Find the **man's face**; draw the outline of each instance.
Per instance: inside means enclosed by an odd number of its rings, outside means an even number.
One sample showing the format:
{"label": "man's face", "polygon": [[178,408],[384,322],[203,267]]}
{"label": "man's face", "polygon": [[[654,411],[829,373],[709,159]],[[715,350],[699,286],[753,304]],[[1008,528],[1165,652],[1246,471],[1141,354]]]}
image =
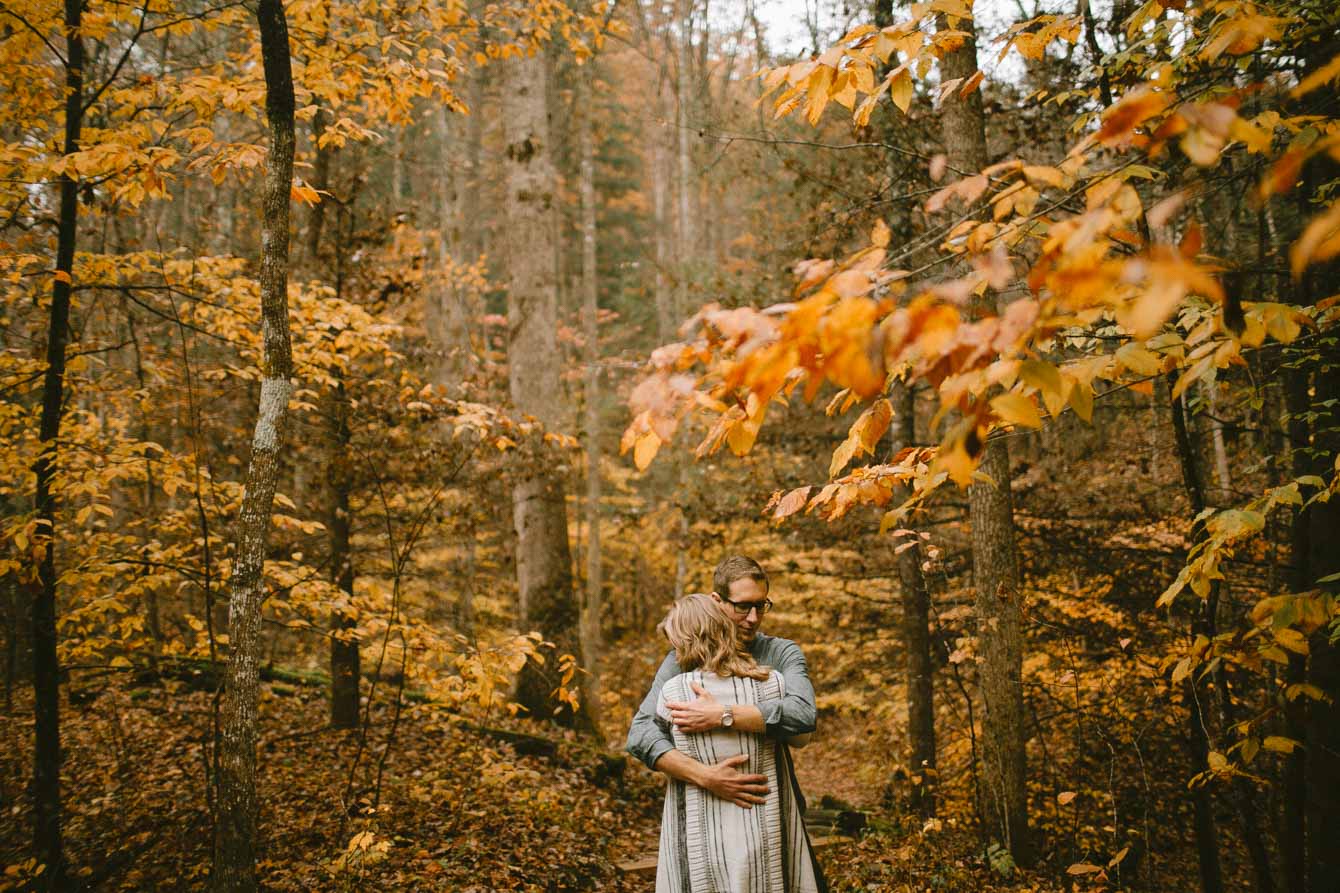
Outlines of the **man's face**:
{"label": "man's face", "polygon": [[734,606],[724,600],[720,601],[721,608],[740,630],[742,641],[747,645],[752,642],[761,625],[763,614],[762,604],[767,600],[767,588],[757,581],[749,578],[742,578],[732,582],[729,587],[729,593],[726,597]]}

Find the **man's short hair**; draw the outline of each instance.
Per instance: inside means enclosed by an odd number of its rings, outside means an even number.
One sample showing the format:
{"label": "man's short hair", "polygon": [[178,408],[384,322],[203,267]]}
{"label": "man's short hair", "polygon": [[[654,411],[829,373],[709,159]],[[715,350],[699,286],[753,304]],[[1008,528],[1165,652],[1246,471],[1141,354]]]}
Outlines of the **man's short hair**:
{"label": "man's short hair", "polygon": [[713,575],[713,591],[723,597],[730,597],[730,584],[741,579],[751,579],[762,585],[766,592],[769,588],[769,582],[767,574],[759,563],[751,558],[740,555],[732,555],[721,561],[717,566]]}

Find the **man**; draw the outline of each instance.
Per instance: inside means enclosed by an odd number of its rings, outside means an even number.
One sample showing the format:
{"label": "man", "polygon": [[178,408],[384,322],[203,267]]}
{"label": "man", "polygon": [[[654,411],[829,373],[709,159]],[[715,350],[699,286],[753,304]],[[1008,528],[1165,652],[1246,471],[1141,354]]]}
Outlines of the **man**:
{"label": "man", "polygon": [[[814,732],[816,717],[815,696],[801,649],[791,640],[763,635],[759,631],[764,616],[772,606],[766,572],[755,560],[742,556],[731,556],[722,561],[714,571],[712,596],[741,632],[741,639],[759,664],[777,670],[785,679],[785,696],[753,705],[736,705],[729,711],[696,685],[696,700],[668,703],[673,724],[684,732],[702,732],[726,726],[745,732],[762,733],[777,740]],[[714,764],[704,764],[675,749],[670,732],[656,723],[655,709],[663,684],[681,672],[672,650],[662,663],[630,727],[626,750],[653,770],[704,789],[718,797],[745,808],[764,803],[768,792],[765,776],[741,773],[737,767],[749,759],[742,754]]]}

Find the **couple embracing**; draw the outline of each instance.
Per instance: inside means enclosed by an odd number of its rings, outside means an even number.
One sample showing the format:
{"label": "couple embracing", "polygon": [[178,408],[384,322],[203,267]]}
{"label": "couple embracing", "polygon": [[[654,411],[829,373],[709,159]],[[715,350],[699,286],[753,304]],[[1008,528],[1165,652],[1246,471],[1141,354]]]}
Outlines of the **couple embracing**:
{"label": "couple embracing", "polygon": [[672,646],[634,719],[628,735],[628,752],[668,777],[657,869],[657,893],[825,893],[826,888],[803,823],[804,808],[789,749],[804,746],[815,729],[815,698],[803,654],[793,641],[761,634],[760,625],[771,606],[767,575],[757,562],[741,555],[722,560],[713,574],[713,593],[688,595],[676,602],[661,626]]}

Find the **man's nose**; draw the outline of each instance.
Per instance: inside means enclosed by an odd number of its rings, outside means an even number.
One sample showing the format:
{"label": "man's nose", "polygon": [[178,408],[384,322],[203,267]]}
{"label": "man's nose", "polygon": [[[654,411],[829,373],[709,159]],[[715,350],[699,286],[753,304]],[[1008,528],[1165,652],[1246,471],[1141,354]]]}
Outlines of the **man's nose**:
{"label": "man's nose", "polygon": [[761,619],[761,614],[758,606],[751,606],[743,619],[747,620],[752,617],[755,619]]}

